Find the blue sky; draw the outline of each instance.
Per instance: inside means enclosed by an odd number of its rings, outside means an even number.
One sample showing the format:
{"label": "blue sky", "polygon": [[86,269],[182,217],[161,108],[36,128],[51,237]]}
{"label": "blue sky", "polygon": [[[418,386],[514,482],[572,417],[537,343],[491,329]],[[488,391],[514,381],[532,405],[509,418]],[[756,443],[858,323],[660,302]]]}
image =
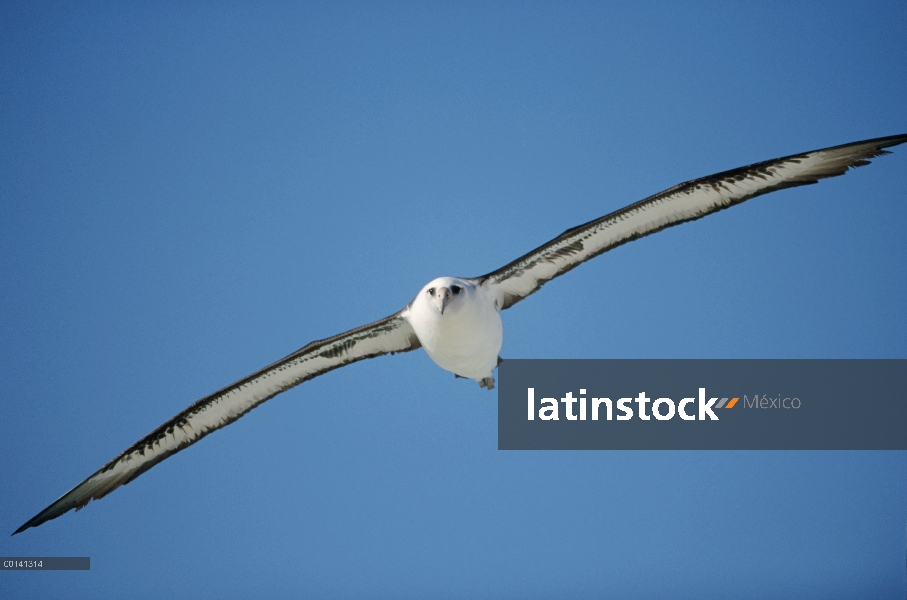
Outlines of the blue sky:
{"label": "blue sky", "polygon": [[[252,5],[3,2],[0,11],[0,373],[4,386],[0,424],[0,531],[9,532],[184,406],[306,344],[396,312],[435,276],[485,274],[571,227],[683,181],[765,159],[907,130],[907,7],[902,3],[573,4],[509,3]],[[437,368],[422,351],[359,363],[304,383],[82,510],[0,542],[0,556],[91,556],[91,572],[2,574],[3,597],[35,597],[628,598],[905,597],[906,452],[498,452],[495,395]],[[504,358],[907,358],[907,148],[843,177],[768,196],[617,249],[569,273],[504,314]]]}

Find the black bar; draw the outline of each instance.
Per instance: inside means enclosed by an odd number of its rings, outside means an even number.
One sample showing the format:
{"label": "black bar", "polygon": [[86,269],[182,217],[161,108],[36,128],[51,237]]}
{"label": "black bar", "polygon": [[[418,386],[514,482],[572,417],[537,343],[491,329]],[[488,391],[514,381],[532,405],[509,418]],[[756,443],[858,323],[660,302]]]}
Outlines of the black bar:
{"label": "black bar", "polygon": [[907,359],[847,360],[684,360],[504,360],[499,369],[499,450],[693,449],[703,450],[907,450]]}
{"label": "black bar", "polygon": [[90,557],[4,557],[0,559],[0,570],[90,570]]}

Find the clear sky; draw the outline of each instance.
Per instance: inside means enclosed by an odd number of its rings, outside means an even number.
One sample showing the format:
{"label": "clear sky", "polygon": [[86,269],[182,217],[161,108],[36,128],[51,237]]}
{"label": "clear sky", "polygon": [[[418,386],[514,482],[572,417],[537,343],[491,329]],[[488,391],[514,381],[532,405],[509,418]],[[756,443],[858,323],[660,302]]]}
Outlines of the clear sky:
{"label": "clear sky", "polygon": [[[907,452],[502,452],[497,449],[496,396],[435,366],[422,351],[357,363],[296,387],[84,509],[10,538],[8,533],[186,405],[308,343],[394,313],[434,276],[486,274],[567,229],[688,179],[791,153],[907,131],[907,3],[395,3],[378,10],[373,3],[193,3],[0,3],[0,382],[0,556],[91,556],[91,572],[1,573],[3,598],[323,597],[328,598],[825,598],[906,596]],[[871,165],[814,186],[783,191],[619,248],[578,268],[504,314],[504,357],[521,358],[907,358],[907,147]]]}

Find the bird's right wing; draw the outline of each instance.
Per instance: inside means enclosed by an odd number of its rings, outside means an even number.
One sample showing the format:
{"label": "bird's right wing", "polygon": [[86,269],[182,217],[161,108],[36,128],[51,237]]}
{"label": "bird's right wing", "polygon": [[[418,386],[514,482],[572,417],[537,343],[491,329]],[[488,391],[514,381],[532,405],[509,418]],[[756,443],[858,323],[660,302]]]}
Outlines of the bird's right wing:
{"label": "bird's right wing", "polygon": [[420,342],[408,322],[398,313],[389,317],[330,338],[313,342],[281,360],[196,402],[137,442],[19,528],[15,534],[55,518],[74,508],[80,509],[93,499],[99,499],[118,487],[131,481],[156,464],[199,440],[208,434],[231,423],[270,398],[305,381],[332,370],[357,361],[389,353],[404,352],[420,348]]}
{"label": "bird's right wing", "polygon": [[907,142],[907,135],[898,135],[847,144],[761,162],[683,183],[600,218],[568,230],[556,238],[501,268],[474,280],[496,292],[501,302],[501,309],[507,308],[539,289],[544,283],[609,250],[636,239],[735,205],[757,196],[785,188],[817,183],[820,179],[844,174],[850,168],[868,164],[870,159],[889,153],[883,149]]}

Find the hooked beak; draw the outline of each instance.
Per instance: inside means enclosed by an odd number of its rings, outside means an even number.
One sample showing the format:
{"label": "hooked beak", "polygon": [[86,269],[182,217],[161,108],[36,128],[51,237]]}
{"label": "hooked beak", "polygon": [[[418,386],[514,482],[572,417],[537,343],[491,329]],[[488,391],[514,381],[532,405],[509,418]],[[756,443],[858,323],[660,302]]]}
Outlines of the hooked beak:
{"label": "hooked beak", "polygon": [[452,296],[450,290],[446,287],[442,287],[438,289],[434,298],[434,301],[442,316],[446,307],[450,303]]}

